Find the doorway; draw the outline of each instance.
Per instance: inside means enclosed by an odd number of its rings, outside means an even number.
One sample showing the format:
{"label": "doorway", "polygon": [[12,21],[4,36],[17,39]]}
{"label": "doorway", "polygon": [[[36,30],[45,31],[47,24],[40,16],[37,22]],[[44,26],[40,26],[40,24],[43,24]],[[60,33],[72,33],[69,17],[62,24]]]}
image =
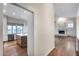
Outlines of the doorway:
{"label": "doorway", "polygon": [[3,29],[3,34],[4,32],[3,41],[4,47],[3,49],[4,53],[3,51],[4,56],[24,56],[33,55],[34,53],[34,26],[33,13],[22,7],[21,7],[17,4],[11,4],[7,3],[9,4],[3,4],[3,10],[4,16],[4,20],[3,24],[4,22]]}
{"label": "doorway", "polygon": [[[65,17],[61,18],[57,18],[56,23],[55,22],[56,27],[55,30],[57,31],[55,37],[55,44],[56,50],[57,48],[60,52],[60,54],[58,55],[65,56],[63,55],[69,56],[73,56],[71,55],[75,56],[76,54],[76,17]],[[62,51],[62,52],[61,53],[61,51]],[[71,52],[70,53],[70,51],[71,51]]]}

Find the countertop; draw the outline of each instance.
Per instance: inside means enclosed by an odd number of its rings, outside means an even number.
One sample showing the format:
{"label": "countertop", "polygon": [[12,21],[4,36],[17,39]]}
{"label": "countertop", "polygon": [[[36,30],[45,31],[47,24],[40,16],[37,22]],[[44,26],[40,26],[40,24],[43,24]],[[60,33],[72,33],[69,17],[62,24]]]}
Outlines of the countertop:
{"label": "countertop", "polygon": [[16,34],[19,36],[27,36],[27,34]]}

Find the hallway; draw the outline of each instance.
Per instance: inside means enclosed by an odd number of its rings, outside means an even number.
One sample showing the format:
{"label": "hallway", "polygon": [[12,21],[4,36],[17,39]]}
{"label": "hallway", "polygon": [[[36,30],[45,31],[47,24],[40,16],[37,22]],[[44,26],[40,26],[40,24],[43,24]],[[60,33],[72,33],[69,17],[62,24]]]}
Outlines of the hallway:
{"label": "hallway", "polygon": [[51,54],[50,52],[49,56],[76,56],[76,50],[75,52],[76,47],[75,49],[76,44],[75,46],[76,40],[76,38],[75,37],[71,37],[67,36],[68,37],[64,36],[56,36],[56,38],[55,36],[56,40],[55,43],[56,41],[55,48],[52,52],[51,50]]}

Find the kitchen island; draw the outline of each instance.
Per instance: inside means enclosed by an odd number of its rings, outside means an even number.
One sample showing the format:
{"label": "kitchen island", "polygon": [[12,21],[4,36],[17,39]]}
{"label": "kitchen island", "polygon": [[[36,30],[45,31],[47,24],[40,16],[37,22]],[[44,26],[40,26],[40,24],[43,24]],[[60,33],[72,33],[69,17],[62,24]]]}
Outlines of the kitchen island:
{"label": "kitchen island", "polygon": [[16,37],[17,44],[22,47],[26,48],[27,46],[27,34],[17,34]]}

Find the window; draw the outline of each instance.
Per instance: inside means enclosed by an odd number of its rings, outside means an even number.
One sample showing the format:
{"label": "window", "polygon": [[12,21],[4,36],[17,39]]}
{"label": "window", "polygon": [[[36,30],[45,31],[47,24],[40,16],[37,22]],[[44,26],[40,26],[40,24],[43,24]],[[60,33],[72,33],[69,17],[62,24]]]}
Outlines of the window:
{"label": "window", "polygon": [[16,26],[13,26],[13,34],[16,34],[16,30],[17,30]]}
{"label": "window", "polygon": [[23,28],[22,26],[17,26],[17,34],[22,34]]}
{"label": "window", "polygon": [[8,34],[12,34],[12,25],[8,25]]}
{"label": "window", "polygon": [[23,26],[19,25],[8,25],[8,34],[22,34],[23,30]]}
{"label": "window", "polygon": [[71,23],[68,23],[68,28],[73,28],[73,22],[69,22]]}

